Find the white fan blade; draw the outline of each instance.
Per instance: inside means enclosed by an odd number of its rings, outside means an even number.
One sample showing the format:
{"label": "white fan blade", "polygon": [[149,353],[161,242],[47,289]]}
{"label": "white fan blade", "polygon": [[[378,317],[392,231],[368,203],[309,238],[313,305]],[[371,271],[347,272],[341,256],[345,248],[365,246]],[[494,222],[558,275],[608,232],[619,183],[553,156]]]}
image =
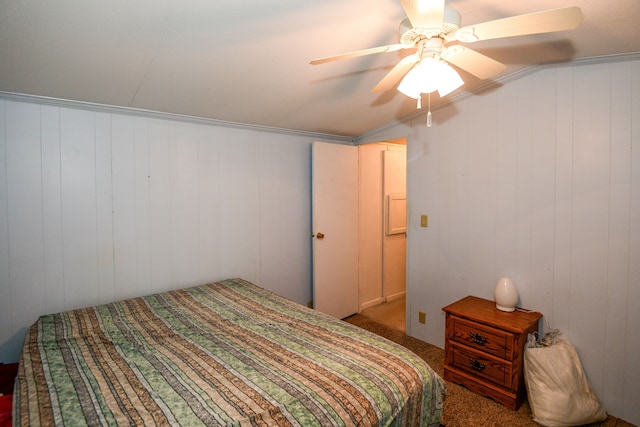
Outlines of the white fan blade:
{"label": "white fan blade", "polygon": [[502,72],[507,66],[495,60],[475,51],[460,45],[458,45],[447,48],[442,57],[448,62],[468,72],[481,79],[486,79],[494,76]]}
{"label": "white fan blade", "polygon": [[576,6],[560,8],[520,15],[463,27],[457,30],[455,34],[456,38],[461,41],[466,42],[516,36],[570,30],[577,28],[583,20],[584,16],[580,8]]}
{"label": "white fan blade", "polygon": [[372,92],[382,92],[391,89],[420,59],[418,54],[412,54],[405,57],[372,89]]}
{"label": "white fan blade", "polygon": [[349,58],[368,55],[378,53],[391,52],[395,51],[412,46],[406,46],[402,44],[396,44],[392,45],[383,46],[361,50],[350,52],[328,57],[321,58],[310,61],[310,63],[315,65],[334,61]]}
{"label": "white fan blade", "polygon": [[416,30],[432,29],[441,29],[443,24],[444,8],[445,0],[402,0],[401,2],[407,16]]}

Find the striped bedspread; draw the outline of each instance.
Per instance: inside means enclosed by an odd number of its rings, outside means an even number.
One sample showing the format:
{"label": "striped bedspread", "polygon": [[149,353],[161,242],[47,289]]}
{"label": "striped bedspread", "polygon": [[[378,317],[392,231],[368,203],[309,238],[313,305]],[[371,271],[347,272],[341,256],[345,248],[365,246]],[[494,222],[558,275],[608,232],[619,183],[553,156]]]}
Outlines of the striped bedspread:
{"label": "striped bedspread", "polygon": [[383,338],[285,299],[241,279],[233,279],[210,284],[41,317],[27,332],[14,393],[14,425],[30,426],[47,425],[71,426],[94,425],[177,426],[254,425],[258,426],[413,425],[437,426],[441,418],[445,383],[414,353]]}

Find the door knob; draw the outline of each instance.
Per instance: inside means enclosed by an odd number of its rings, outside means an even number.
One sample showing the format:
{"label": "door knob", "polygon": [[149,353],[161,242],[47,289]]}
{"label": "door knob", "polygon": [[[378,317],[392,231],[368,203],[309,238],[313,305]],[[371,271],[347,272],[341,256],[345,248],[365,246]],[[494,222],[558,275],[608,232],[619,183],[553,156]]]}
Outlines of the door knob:
{"label": "door knob", "polygon": [[323,233],[319,232],[316,234],[316,238],[321,240],[322,239],[325,237]]}

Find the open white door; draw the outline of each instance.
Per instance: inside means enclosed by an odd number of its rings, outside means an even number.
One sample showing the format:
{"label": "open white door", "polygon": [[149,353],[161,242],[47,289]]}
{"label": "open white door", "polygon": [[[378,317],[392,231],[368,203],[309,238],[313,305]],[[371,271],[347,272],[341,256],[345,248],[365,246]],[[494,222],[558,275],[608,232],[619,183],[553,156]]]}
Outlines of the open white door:
{"label": "open white door", "polygon": [[313,297],[315,309],[338,318],[343,318],[358,312],[358,148],[354,146],[314,142],[312,152],[312,214],[313,256]]}

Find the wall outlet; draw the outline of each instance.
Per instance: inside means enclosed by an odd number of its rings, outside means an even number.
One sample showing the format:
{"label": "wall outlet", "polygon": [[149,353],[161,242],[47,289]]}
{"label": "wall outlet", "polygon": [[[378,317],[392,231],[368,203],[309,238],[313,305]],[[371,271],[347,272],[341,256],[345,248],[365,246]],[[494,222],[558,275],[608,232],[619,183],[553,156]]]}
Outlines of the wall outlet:
{"label": "wall outlet", "polygon": [[421,311],[419,311],[418,314],[418,319],[419,323],[424,324],[426,324],[426,313]]}

